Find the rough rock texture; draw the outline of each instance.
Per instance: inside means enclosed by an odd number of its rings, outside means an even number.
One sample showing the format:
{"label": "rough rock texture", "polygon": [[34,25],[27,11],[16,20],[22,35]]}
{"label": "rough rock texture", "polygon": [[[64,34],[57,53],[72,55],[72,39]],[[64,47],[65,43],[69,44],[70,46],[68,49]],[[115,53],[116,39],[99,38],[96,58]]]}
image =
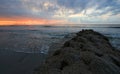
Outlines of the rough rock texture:
{"label": "rough rock texture", "polygon": [[64,45],[53,53],[52,56],[49,56],[46,61],[43,65],[36,69],[35,70],[34,74],[120,74],[120,52],[114,49],[109,42],[109,41],[106,37],[99,33],[92,30],[83,30],[79,32],[78,32],[76,36],[70,40],[65,42]]}

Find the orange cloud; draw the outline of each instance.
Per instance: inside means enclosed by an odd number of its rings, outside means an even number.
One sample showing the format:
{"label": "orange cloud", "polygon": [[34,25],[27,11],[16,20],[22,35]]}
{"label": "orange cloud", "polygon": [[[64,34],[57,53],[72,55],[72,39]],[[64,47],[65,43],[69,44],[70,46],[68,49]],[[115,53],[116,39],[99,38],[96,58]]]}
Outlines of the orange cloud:
{"label": "orange cloud", "polygon": [[62,20],[53,20],[43,19],[33,18],[29,18],[21,17],[11,18],[1,17],[0,20],[0,25],[52,25],[63,24],[68,23],[66,21]]}

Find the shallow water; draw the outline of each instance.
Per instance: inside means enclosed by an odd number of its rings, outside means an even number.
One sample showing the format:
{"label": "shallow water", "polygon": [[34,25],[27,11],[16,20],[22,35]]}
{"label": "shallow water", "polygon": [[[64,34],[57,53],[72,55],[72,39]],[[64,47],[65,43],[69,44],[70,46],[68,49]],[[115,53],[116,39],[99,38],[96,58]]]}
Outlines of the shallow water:
{"label": "shallow water", "polygon": [[75,33],[83,29],[94,29],[94,30],[99,32],[103,34],[108,37],[109,37],[110,41],[114,47],[118,48],[119,50],[120,48],[120,28],[101,27],[90,27],[92,28],[88,27],[84,28],[80,27],[57,27],[53,26],[49,27],[43,26],[8,26],[4,27],[0,27],[0,49],[16,51],[17,52],[34,53],[42,53],[46,54],[48,52],[50,45],[54,44],[52,43],[56,43],[58,42],[66,36],[72,33]]}

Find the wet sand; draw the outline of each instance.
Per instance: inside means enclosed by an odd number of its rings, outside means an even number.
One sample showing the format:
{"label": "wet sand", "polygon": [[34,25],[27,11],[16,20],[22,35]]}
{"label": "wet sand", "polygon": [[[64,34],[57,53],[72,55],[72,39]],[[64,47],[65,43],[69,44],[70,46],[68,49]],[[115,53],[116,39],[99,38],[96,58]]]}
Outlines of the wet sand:
{"label": "wet sand", "polygon": [[42,64],[43,60],[44,62],[45,56],[44,54],[36,53],[27,53],[17,52],[6,50],[0,50],[0,74],[33,74],[34,69],[39,65]]}

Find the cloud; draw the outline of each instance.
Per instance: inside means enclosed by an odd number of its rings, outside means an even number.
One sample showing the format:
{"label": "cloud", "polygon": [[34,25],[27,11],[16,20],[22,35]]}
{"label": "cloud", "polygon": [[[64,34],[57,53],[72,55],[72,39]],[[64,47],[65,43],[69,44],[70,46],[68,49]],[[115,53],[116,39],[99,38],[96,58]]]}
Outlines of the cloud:
{"label": "cloud", "polygon": [[[120,16],[118,16],[120,13],[120,0],[88,0],[0,0],[0,16],[12,17],[19,16],[39,18],[50,19],[58,19],[67,20],[71,22],[76,22],[77,20],[77,23],[86,22],[90,23],[91,22],[95,23],[98,22],[99,24],[100,20],[102,22],[109,22],[114,20],[112,19],[108,19],[114,17],[114,19],[120,23],[118,20],[118,19]],[[103,21],[103,17],[107,19],[106,20],[104,19]],[[105,16],[107,17],[104,17]]]}
{"label": "cloud", "polygon": [[10,17],[19,16],[28,15],[28,13],[24,8],[23,6],[22,8],[22,4],[20,0],[0,0],[0,16]]}
{"label": "cloud", "polygon": [[[112,14],[119,14],[120,12],[120,8],[119,10],[120,7],[120,3],[117,2],[120,0],[99,0],[101,1],[93,0],[57,0],[57,3],[61,6],[63,6],[67,9],[72,9],[77,13],[81,12],[85,10],[88,10],[90,8],[96,7],[94,11],[96,10],[100,10],[102,11],[102,12],[101,13],[97,13],[100,15],[108,13],[106,12],[112,11]],[[103,11],[101,10],[104,10],[106,11]],[[110,9],[107,9],[108,8]]]}

